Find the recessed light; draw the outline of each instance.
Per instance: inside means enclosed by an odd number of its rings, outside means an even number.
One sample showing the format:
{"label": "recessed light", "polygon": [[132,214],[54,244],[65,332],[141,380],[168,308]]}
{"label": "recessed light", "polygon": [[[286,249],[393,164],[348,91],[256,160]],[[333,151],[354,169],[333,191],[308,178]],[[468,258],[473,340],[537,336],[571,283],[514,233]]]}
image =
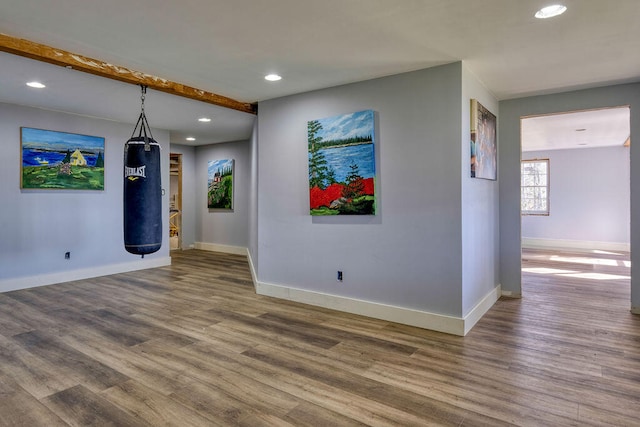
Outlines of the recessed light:
{"label": "recessed light", "polygon": [[563,5],[550,5],[539,10],[534,16],[540,19],[545,19],[557,16],[563,13],[567,10],[567,7]]}
{"label": "recessed light", "polygon": [[41,83],[36,81],[34,81],[26,83],[27,86],[34,88],[43,88],[47,87],[45,85]]}
{"label": "recessed light", "polygon": [[283,78],[279,75],[275,74],[269,74],[264,77],[264,79],[270,81],[278,81],[282,79]]}
{"label": "recessed light", "polygon": [[186,140],[189,141],[194,141],[197,139],[193,137],[187,137]]}
{"label": "recessed light", "polygon": [[197,120],[200,122],[210,122],[211,120],[211,118],[206,117],[202,117]]}

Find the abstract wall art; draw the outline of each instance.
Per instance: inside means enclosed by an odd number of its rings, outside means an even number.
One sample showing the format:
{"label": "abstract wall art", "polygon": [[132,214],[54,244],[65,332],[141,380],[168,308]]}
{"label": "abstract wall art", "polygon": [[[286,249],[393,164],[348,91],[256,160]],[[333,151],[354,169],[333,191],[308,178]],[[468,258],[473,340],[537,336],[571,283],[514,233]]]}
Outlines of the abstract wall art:
{"label": "abstract wall art", "polygon": [[104,190],[104,161],[105,139],[101,137],[23,127],[21,127],[21,188],[26,189],[96,190]]}
{"label": "abstract wall art", "polygon": [[375,184],[376,175],[375,162],[375,138],[374,111],[366,110],[311,121],[307,122],[308,166],[309,167],[310,215],[373,215],[376,211]]}

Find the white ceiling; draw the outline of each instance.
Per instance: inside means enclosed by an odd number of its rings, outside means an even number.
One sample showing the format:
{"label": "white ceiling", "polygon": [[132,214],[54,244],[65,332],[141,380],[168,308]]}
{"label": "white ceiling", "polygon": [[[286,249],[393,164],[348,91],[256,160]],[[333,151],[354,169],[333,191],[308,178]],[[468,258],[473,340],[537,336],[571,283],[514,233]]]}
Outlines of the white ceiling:
{"label": "white ceiling", "polygon": [[573,112],[525,118],[521,120],[521,131],[522,151],[533,151],[563,149],[588,148],[615,146],[622,146],[630,136],[630,108],[624,107]]}
{"label": "white ceiling", "polygon": [[[504,99],[640,80],[640,0],[561,0],[569,8],[564,15],[546,21],[533,18],[537,9],[548,4],[545,0],[238,0],[135,0],[58,0],[49,3],[38,0],[1,0],[0,5],[0,32],[73,52],[247,102],[253,102],[462,60],[498,99]],[[0,57],[0,100],[127,121],[137,120],[138,88],[79,73],[34,62],[3,53]],[[199,132],[197,144],[249,137],[252,120],[243,113],[228,112],[194,101],[186,101],[155,92],[148,95],[148,113],[152,126],[172,130],[172,142],[185,143],[184,135]],[[48,95],[25,94],[19,78],[27,75],[26,70],[48,83]],[[207,129],[194,120],[201,114],[215,116]],[[284,77],[280,82],[266,82],[262,76],[275,71]]]}
{"label": "white ceiling", "polygon": [[[0,102],[39,107],[128,123],[135,123],[139,117],[141,106],[141,89],[136,86],[62,67],[0,52]],[[255,119],[254,115],[191,100],[157,91],[148,90],[145,99],[145,111],[150,127],[171,130],[171,142],[189,145],[207,144],[248,139]],[[36,89],[28,87],[25,83],[33,80],[45,83],[46,89]],[[208,123],[197,122],[199,117],[208,117],[213,120]],[[197,138],[192,142],[184,140],[187,136]]]}

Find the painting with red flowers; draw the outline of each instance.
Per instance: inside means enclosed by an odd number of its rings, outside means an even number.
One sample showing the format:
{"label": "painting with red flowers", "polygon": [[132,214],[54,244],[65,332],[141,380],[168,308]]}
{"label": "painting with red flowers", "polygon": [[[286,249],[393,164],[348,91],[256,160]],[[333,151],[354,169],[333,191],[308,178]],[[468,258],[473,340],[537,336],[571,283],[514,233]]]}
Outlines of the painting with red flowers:
{"label": "painting with red flowers", "polygon": [[366,110],[310,121],[308,123],[308,146],[310,209],[310,215],[374,215],[376,209],[375,186],[374,111]]}

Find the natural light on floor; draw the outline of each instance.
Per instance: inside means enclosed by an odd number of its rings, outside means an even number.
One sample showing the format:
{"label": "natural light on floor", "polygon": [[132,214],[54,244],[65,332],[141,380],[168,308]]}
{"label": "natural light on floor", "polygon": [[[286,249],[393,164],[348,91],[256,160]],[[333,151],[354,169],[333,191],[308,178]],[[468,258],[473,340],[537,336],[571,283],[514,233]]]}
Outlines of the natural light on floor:
{"label": "natural light on floor", "polygon": [[523,268],[522,271],[526,273],[543,274],[552,274],[565,277],[570,277],[586,279],[599,280],[609,280],[630,279],[630,276],[626,276],[602,273],[581,273],[577,271],[559,269],[545,268]]}
{"label": "natural light on floor", "polygon": [[630,276],[623,276],[610,274],[598,273],[574,273],[570,274],[559,274],[559,276],[579,278],[585,279],[600,280],[609,280],[630,279]]}
{"label": "natural light on floor", "polygon": [[[584,264],[596,265],[611,266],[618,266],[619,262],[616,260],[599,258],[577,257],[550,256],[549,260],[559,262],[573,263]],[[630,268],[630,262],[629,265]]]}
{"label": "natural light on floor", "polygon": [[573,273],[577,273],[577,271],[558,269],[545,268],[539,267],[541,268],[522,268],[523,273],[524,272],[538,274],[560,274],[564,273],[566,274]]}
{"label": "natural light on floor", "polygon": [[622,254],[614,252],[605,251],[601,250],[593,250],[592,252],[596,254],[614,255],[616,255],[621,256]]}

